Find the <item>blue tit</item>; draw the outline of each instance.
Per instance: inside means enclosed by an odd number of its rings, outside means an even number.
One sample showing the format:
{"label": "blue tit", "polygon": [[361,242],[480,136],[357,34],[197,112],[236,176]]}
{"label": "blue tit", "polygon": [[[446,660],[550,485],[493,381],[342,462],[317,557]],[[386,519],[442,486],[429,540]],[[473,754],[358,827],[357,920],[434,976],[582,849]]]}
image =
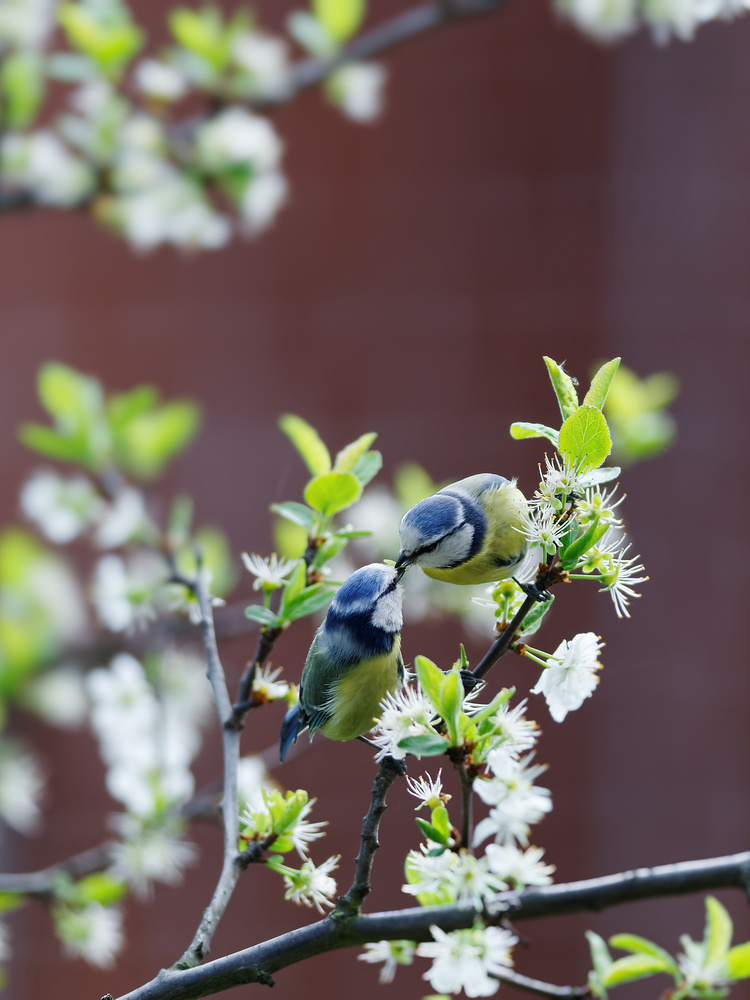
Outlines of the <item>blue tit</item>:
{"label": "blue tit", "polygon": [[401,654],[402,590],[395,567],[383,564],[370,564],[354,572],[341,586],[329,607],[325,620],[317,631],[306,659],[301,678],[298,704],[287,713],[281,728],[280,755],[282,762],[290,745],[306,727],[312,737],[318,729],[333,740],[350,740],[362,736],[372,729],[381,712],[380,703],[387,693],[397,690],[403,682],[404,666]]}
{"label": "blue tit", "polygon": [[479,474],[458,481],[416,504],[404,516],[400,525],[400,552],[395,565],[400,579],[407,567],[417,565],[430,578],[461,585],[483,584],[509,578],[526,555],[528,543],[524,533],[529,521],[528,504],[523,494],[516,486],[516,481],[492,474]]}

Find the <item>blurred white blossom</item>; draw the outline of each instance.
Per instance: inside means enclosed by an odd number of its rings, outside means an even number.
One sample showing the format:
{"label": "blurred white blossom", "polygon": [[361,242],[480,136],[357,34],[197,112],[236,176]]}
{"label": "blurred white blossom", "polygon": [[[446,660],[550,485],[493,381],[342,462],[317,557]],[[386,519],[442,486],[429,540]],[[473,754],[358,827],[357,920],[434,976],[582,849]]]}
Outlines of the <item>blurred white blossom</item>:
{"label": "blurred white blossom", "polygon": [[0,814],[5,822],[19,832],[30,833],[37,827],[41,815],[39,803],[45,783],[41,769],[36,759],[15,742],[4,740],[0,744]]}
{"label": "blurred white blossom", "polygon": [[127,882],[141,898],[148,896],[153,882],[175,884],[181,881],[185,868],[194,863],[197,855],[195,846],[182,838],[178,823],[173,821],[155,825],[141,822],[135,817],[127,815],[115,816],[118,838],[113,847],[111,873]]}
{"label": "blurred white blossom", "polygon": [[60,207],[71,207],[81,202],[93,191],[94,177],[90,168],[67,148],[56,134],[48,129],[29,134],[11,133],[4,138],[0,150],[0,163],[6,180],[30,192],[41,204]]}
{"label": "blurred white blossom", "polygon": [[137,64],[134,73],[134,81],[139,90],[148,96],[160,100],[170,102],[178,101],[185,96],[188,90],[188,84],[184,77],[177,68],[165,62],[154,59],[145,59]]}
{"label": "blurred white blossom", "polygon": [[274,221],[279,211],[288,199],[289,185],[283,174],[272,170],[251,178],[248,182],[238,205],[243,233],[248,236],[254,236],[266,230]]}
{"label": "blurred white blossom", "polygon": [[412,941],[400,940],[387,941],[365,943],[363,952],[358,956],[359,960],[371,963],[384,963],[379,975],[379,982],[385,984],[393,982],[398,965],[411,965],[416,951],[416,946]]}
{"label": "blurred white blossom", "polygon": [[65,544],[73,540],[86,531],[100,513],[104,503],[90,480],[78,475],[67,480],[51,470],[39,470],[27,480],[20,492],[20,503],[23,513],[34,522],[45,537],[56,544]]}
{"label": "blurred white blossom", "polygon": [[501,974],[512,965],[511,950],[518,940],[513,934],[503,928],[493,927],[479,927],[447,933],[434,925],[430,928],[434,941],[421,943],[417,948],[417,956],[433,959],[432,967],[422,977],[429,981],[436,993],[447,994],[464,991],[467,997],[490,996],[498,990],[500,983],[492,974]]}
{"label": "blurred white blossom", "polygon": [[83,670],[73,663],[58,666],[31,679],[23,695],[24,705],[53,725],[65,728],[77,728],[85,721],[88,707]]}
{"label": "blurred white blossom", "polygon": [[235,38],[232,51],[234,62],[249,78],[248,93],[255,97],[274,95],[282,91],[288,77],[288,49],[284,40],[260,31],[242,32]]}
{"label": "blurred white blossom", "polygon": [[56,0],[1,0],[0,5],[0,43],[12,47],[36,49],[42,47],[55,26],[55,16]]}
{"label": "blurred white blossom", "polygon": [[96,565],[92,582],[92,597],[98,617],[105,626],[114,632],[127,632],[146,624],[157,616],[153,601],[166,576],[162,560],[153,553],[143,552],[130,556],[126,562],[122,557],[112,554],[102,557]]}
{"label": "blurred white blossom", "polygon": [[387,69],[382,64],[371,62],[360,62],[346,65],[335,71],[328,80],[327,89],[331,99],[347,117],[360,123],[369,123],[374,121],[381,115],[383,108],[385,83],[387,79]]}
{"label": "blurred white blossom", "polygon": [[95,542],[101,549],[113,548],[122,546],[137,536],[143,525],[146,514],[145,499],[141,491],[133,488],[126,488],[119,492],[111,504],[105,506],[101,509],[94,537]]}
{"label": "blurred white blossom", "polygon": [[238,165],[250,165],[259,173],[276,169],[280,161],[283,147],[276,131],[269,120],[238,106],[232,106],[223,110],[200,126],[196,134],[196,154],[198,162],[203,168],[212,172],[219,172]]}
{"label": "blurred white blossom", "polygon": [[58,906],[53,912],[56,930],[66,952],[73,957],[80,957],[90,964],[102,968],[109,968],[121,950],[124,942],[121,911],[115,907],[105,907],[98,903],[93,902],[81,908],[72,908],[65,906]]}

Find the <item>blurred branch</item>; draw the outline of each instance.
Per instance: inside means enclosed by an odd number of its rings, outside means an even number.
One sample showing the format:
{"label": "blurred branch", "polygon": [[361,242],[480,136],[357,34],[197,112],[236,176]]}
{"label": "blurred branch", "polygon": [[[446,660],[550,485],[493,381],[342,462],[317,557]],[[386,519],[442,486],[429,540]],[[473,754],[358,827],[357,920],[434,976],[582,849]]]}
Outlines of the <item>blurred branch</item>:
{"label": "blurred branch", "polygon": [[175,965],[179,969],[189,968],[198,964],[208,953],[213,934],[227,906],[242,870],[238,863],[239,818],[238,783],[240,733],[234,723],[232,705],[218,651],[210,596],[199,564],[195,581],[178,580],[192,590],[198,601],[201,613],[200,625],[207,662],[207,674],[212,687],[222,728],[224,767],[223,793],[221,802],[224,830],[224,853],[221,873],[211,901],[207,907],[191,945]]}
{"label": "blurred branch", "polygon": [[[270,984],[272,973],[317,954],[385,939],[420,941],[430,940],[430,927],[435,925],[448,932],[472,927],[479,913],[474,907],[449,905],[414,908],[347,918],[335,915],[198,967],[184,970],[164,970],[152,981],[122,996],[119,1000],[196,1000],[234,986],[256,982]],[[499,894],[483,916],[491,925],[590,910],[595,911],[636,900],[725,888],[739,888],[747,892],[750,885],[750,851],[736,855],[635,870],[578,882],[529,889],[521,893],[507,892]],[[567,992],[547,995],[575,996],[580,994]]]}
{"label": "blurred branch", "polygon": [[252,103],[254,110],[269,110],[289,102],[302,92],[320,83],[338,68],[347,63],[369,59],[382,54],[400,45],[440,28],[496,12],[504,5],[505,0],[437,0],[413,8],[397,15],[384,23],[364,33],[339,51],[333,59],[325,60],[311,58],[297,63],[291,70],[286,86],[277,94]]}

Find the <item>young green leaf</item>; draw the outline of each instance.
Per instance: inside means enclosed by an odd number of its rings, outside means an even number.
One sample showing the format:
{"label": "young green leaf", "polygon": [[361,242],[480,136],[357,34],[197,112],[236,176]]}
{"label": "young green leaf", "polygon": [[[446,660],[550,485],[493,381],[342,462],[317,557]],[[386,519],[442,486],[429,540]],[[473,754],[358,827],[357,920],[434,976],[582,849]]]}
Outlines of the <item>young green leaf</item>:
{"label": "young green leaf", "polygon": [[463,703],[464,691],[459,671],[452,670],[443,675],[440,696],[440,713],[445,722],[451,742],[455,746],[461,742],[460,723],[460,716]]}
{"label": "young green leaf", "polygon": [[597,371],[592,380],[591,385],[583,401],[583,405],[590,405],[596,407],[601,410],[605,403],[611,385],[620,363],[621,359],[618,357],[606,363]]}
{"label": "young green leaf", "polygon": [[294,523],[303,527],[309,532],[311,532],[316,519],[315,513],[308,507],[300,503],[292,501],[288,501],[282,503],[272,504],[270,508],[272,512]]}
{"label": "young green leaf", "polygon": [[564,422],[560,431],[559,449],[569,465],[583,471],[596,468],[602,464],[610,452],[612,443],[606,420],[599,409],[589,406],[581,406]]}
{"label": "young green leaf", "polygon": [[559,436],[559,432],[555,429],[543,424],[523,421],[511,423],[510,431],[511,437],[516,440],[545,437],[557,448]]}
{"label": "young green leaf", "polygon": [[671,969],[666,967],[662,959],[656,956],[643,954],[634,954],[616,960],[610,967],[607,973],[603,978],[604,987],[612,987],[663,972],[671,973]]}
{"label": "young green leaf", "polygon": [[544,360],[548,370],[553,387],[557,397],[563,420],[567,419],[577,410],[579,405],[577,392],[573,381],[563,368],[550,358],[545,356]]}
{"label": "young green leaf", "polygon": [[372,432],[363,435],[340,451],[336,454],[333,470],[337,472],[352,472],[359,458],[367,452],[377,437],[376,433]]}
{"label": "young green leaf", "polygon": [[280,608],[280,613],[281,617],[285,617],[285,610],[290,602],[296,599],[306,585],[307,569],[304,559],[299,559],[289,576],[283,591]]}
{"label": "young green leaf", "polygon": [[43,64],[38,54],[30,51],[6,52],[0,65],[0,91],[2,95],[2,121],[5,128],[20,129],[29,124],[36,116],[44,96],[44,77]]}
{"label": "young green leaf", "polygon": [[313,0],[312,6],[315,16],[323,25],[331,37],[338,42],[342,43],[349,39],[359,28],[364,18],[366,7],[365,0]]}
{"label": "young green leaf", "polygon": [[150,479],[160,473],[166,464],[189,444],[197,432],[201,418],[200,411],[196,405],[186,400],[174,400],[150,412],[140,413],[121,426],[115,440],[115,446],[118,460],[126,470],[138,478]]}
{"label": "young green leaf", "polygon": [[586,934],[590,949],[593,968],[602,980],[605,979],[613,963],[607,944],[601,936],[592,931],[588,930]]}
{"label": "young green leaf", "polygon": [[608,524],[600,524],[598,517],[582,535],[565,547],[561,546],[560,555],[560,562],[565,570],[569,570],[576,566],[578,560],[605,535],[608,529]]}
{"label": "young green leaf", "polygon": [[704,940],[705,950],[705,965],[709,966],[724,961],[731,945],[733,930],[733,924],[728,912],[720,902],[714,897],[708,896],[705,901],[706,913],[706,924]]}
{"label": "young green leaf", "polygon": [[734,980],[742,979],[750,977],[750,941],[731,948],[727,953],[726,960],[727,978]]}
{"label": "young green leaf", "polygon": [[427,733],[414,736],[406,737],[399,741],[398,745],[400,749],[418,756],[436,756],[444,753],[449,749],[449,744],[446,738],[438,734]]}
{"label": "young green leaf", "polygon": [[415,669],[421,687],[435,708],[436,712],[440,712],[442,687],[444,676],[443,672],[430,660],[425,656],[417,655],[414,662]]}
{"label": "young green leaf", "polygon": [[664,971],[673,976],[676,982],[680,981],[681,973],[679,967],[675,959],[664,949],[650,940],[631,934],[621,933],[608,938],[610,946],[637,954],[649,956],[662,963]]}
{"label": "young green leaf", "polygon": [[29,423],[21,424],[18,432],[19,440],[27,447],[54,460],[89,466],[89,454],[86,442],[79,437],[71,437],[63,436],[46,426]]}
{"label": "young green leaf", "polygon": [[310,587],[306,588],[296,597],[291,601],[287,602],[281,615],[283,620],[296,620],[319,611],[328,604],[333,596],[333,591],[321,584],[315,584]]}
{"label": "young green leaf", "polygon": [[554,600],[554,595],[550,595],[550,599],[544,602],[536,602],[523,620],[519,629],[519,635],[526,638],[536,633],[541,625],[542,621],[544,617],[551,607]]}
{"label": "young green leaf", "polygon": [[378,451],[368,451],[360,456],[351,471],[358,480],[363,488],[375,477],[382,467],[383,462],[381,453]]}
{"label": "young green leaf", "polygon": [[304,499],[309,505],[323,515],[328,517],[345,509],[358,500],[363,489],[356,477],[351,473],[330,472],[315,477],[308,484],[304,492]]}
{"label": "young green leaf", "polygon": [[272,610],[261,605],[250,605],[245,610],[245,616],[249,619],[265,626],[276,628],[280,626],[280,622],[279,618]]}
{"label": "young green leaf", "polygon": [[279,423],[281,430],[287,435],[307,466],[312,476],[319,476],[329,472],[331,468],[331,458],[328,449],[314,428],[303,419],[293,414],[286,414],[280,418]]}

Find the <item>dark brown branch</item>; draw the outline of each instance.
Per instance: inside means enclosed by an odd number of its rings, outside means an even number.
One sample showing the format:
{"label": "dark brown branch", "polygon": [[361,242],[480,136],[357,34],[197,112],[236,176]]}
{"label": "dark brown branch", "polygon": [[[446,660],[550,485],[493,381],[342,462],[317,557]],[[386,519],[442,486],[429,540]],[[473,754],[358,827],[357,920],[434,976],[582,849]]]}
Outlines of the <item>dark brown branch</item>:
{"label": "dark brown branch", "polygon": [[272,651],[275,642],[282,632],[282,628],[269,628],[260,630],[255,652],[241,679],[236,700],[232,707],[233,723],[238,730],[241,726],[243,717],[255,704],[252,699],[252,687],[256,674]]}
{"label": "dark brown branch", "polygon": [[405,768],[402,763],[387,757],[381,762],[379,771],[373,783],[370,807],[363,821],[360,849],[356,859],[355,877],[351,887],[345,896],[339,898],[333,915],[348,917],[359,913],[362,903],[371,890],[370,877],[373,865],[375,853],[379,847],[378,834],[380,820],[387,807],[386,800],[387,793],[396,778],[405,774]]}
{"label": "dark brown branch", "polygon": [[[164,970],[152,981],[124,995],[120,1000],[197,1000],[237,985],[268,981],[274,972],[325,952],[385,939],[429,940],[432,924],[449,931],[472,927],[478,914],[474,908],[451,905],[415,908],[343,919],[332,916],[265,942],[198,967],[182,971]],[[499,894],[485,920],[499,925],[509,918],[514,922],[589,910],[596,911],[635,900],[725,888],[738,888],[747,892],[750,881],[750,851],[735,855],[637,870],[585,881],[529,889],[520,894],[509,892]]]}

